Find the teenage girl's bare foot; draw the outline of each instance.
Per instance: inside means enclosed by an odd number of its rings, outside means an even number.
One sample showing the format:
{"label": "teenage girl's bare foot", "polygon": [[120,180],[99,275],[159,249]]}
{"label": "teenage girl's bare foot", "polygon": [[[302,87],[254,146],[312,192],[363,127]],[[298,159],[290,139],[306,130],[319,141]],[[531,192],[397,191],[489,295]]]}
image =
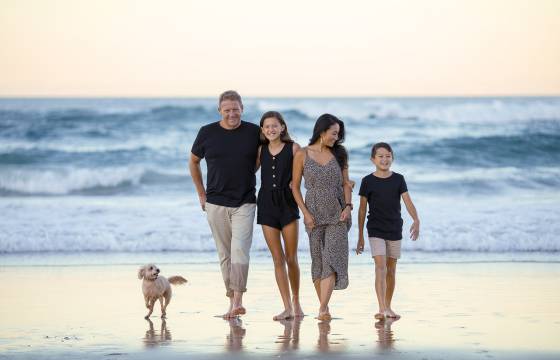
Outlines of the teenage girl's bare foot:
{"label": "teenage girl's bare foot", "polygon": [[281,313],[277,315],[276,314],[273,318],[274,321],[290,319],[294,317],[294,315],[292,309],[286,309]]}
{"label": "teenage girl's bare foot", "polygon": [[385,311],[385,316],[389,318],[400,318],[400,315],[397,314],[390,308]]}
{"label": "teenage girl's bare foot", "polygon": [[293,301],[294,316],[298,318],[301,318],[305,316],[301,307],[299,303],[299,301]]}

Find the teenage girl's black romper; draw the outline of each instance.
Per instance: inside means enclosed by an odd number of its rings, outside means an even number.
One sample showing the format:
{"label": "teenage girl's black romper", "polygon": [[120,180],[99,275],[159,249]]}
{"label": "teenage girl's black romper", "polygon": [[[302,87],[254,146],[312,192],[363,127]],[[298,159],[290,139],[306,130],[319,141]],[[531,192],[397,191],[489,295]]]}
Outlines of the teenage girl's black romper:
{"label": "teenage girl's black romper", "polygon": [[258,194],[257,205],[257,224],[270,226],[280,230],[286,225],[299,218],[299,211],[289,186],[292,178],[293,143],[285,143],[283,148],[278,154],[274,156],[269,152],[268,145],[263,145],[261,151],[260,157],[261,169],[261,187]]}

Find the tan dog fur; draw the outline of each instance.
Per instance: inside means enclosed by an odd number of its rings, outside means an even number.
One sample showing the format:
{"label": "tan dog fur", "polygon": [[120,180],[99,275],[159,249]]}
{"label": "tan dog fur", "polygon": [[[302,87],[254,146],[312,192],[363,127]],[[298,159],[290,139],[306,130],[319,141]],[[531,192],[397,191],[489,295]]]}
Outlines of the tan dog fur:
{"label": "tan dog fur", "polygon": [[186,283],[188,281],[181,276],[173,276],[168,279],[159,275],[160,271],[158,267],[153,264],[147,264],[139,269],[138,274],[138,278],[142,280],[142,289],[146,306],[149,310],[149,312],[145,317],[147,320],[152,313],[155,303],[158,299],[160,301],[162,318],[166,318],[166,309],[172,297],[172,290],[170,284],[179,285]]}

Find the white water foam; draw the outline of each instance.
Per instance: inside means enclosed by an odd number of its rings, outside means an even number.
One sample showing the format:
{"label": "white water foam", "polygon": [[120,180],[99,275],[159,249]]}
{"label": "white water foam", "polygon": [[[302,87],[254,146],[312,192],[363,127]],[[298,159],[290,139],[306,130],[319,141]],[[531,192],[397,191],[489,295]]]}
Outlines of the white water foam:
{"label": "white water foam", "polygon": [[89,169],[79,168],[65,168],[56,170],[21,170],[17,169],[11,170],[4,170],[0,175],[0,189],[5,191],[14,192],[25,194],[40,194],[59,195],[68,194],[76,191],[85,190],[98,187],[114,187],[127,184],[138,185],[142,177],[147,170],[141,167],[136,167],[120,167]]}
{"label": "white water foam", "polygon": [[[55,252],[107,251],[116,252],[183,251],[201,252],[215,251],[215,246],[205,216],[195,198],[157,197],[121,197],[118,201],[104,197],[63,197],[54,201],[47,198],[0,198],[0,211],[3,215],[0,230],[0,251],[5,253],[50,251]],[[495,198],[479,199],[455,197],[439,198],[420,196],[413,197],[421,219],[421,238],[415,242],[408,240],[407,233],[411,223],[404,207],[403,250],[408,251],[519,252],[535,251],[560,253],[560,243],[557,235],[560,231],[559,195],[552,193],[548,199],[535,199],[531,196],[517,196],[513,199]],[[268,252],[260,226],[255,225],[252,251]],[[349,233],[350,250],[354,248],[357,240],[357,208],[354,212],[354,224]],[[307,252],[309,248],[307,235],[300,225],[299,250]]]}

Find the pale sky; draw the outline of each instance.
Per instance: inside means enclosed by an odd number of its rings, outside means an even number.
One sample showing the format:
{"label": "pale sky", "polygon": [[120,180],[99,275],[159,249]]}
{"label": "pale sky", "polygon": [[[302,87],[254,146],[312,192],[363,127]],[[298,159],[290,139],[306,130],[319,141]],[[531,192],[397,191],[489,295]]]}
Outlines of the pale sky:
{"label": "pale sky", "polygon": [[243,0],[231,1],[197,0],[0,0],[0,96],[214,96],[227,89],[235,89],[245,96],[353,96],[560,95],[560,0],[335,0]]}

